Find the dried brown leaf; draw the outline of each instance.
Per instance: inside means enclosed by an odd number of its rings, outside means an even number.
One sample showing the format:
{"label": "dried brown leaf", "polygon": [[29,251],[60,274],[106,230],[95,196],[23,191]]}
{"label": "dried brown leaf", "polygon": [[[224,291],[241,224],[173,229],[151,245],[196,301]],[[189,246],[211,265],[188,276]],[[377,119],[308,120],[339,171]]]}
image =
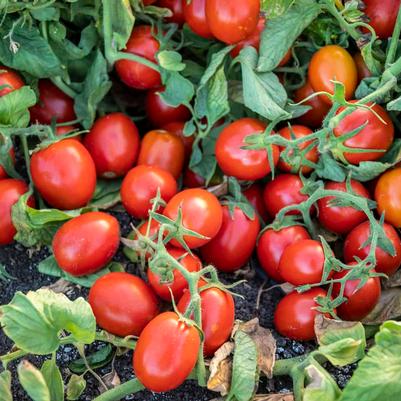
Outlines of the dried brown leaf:
{"label": "dried brown leaf", "polygon": [[320,343],[320,339],[329,331],[351,328],[358,324],[358,322],[346,321],[332,319],[328,318],[321,314],[317,314],[315,318],[314,324],[314,328],[318,343]]}
{"label": "dried brown leaf", "polygon": [[70,295],[74,290],[77,285],[73,283],[63,279],[59,279],[54,283],[48,286],[42,287],[43,289],[47,289],[51,290],[56,293],[62,293],[66,295]]}
{"label": "dried brown leaf", "polygon": [[[263,394],[255,395],[255,396],[252,401],[294,401],[294,397],[292,393],[288,393],[284,394]],[[219,397],[212,400],[210,401],[224,401],[224,398]]]}
{"label": "dried brown leaf", "polygon": [[367,324],[380,324],[385,321],[393,319],[401,316],[401,288],[393,288],[382,291],[382,293],[378,303],[372,312],[364,319],[363,319],[362,323]]}
{"label": "dried brown leaf", "polygon": [[232,359],[231,354],[234,349],[234,343],[230,342],[226,342],[216,351],[214,356],[211,361],[209,366],[210,374],[207,385],[207,388],[212,391],[219,392],[223,396],[227,395],[229,391],[231,382],[232,368]]}
{"label": "dried brown leaf", "polygon": [[382,281],[383,288],[389,289],[388,288],[400,287],[401,285],[401,269],[398,270],[398,271],[387,279],[383,278]]}
{"label": "dried brown leaf", "polygon": [[[102,381],[107,387],[109,389],[116,387],[121,384],[121,381],[117,373],[113,367],[112,371],[102,376]],[[99,385],[99,392],[102,393],[106,390],[105,389],[103,385]]]}

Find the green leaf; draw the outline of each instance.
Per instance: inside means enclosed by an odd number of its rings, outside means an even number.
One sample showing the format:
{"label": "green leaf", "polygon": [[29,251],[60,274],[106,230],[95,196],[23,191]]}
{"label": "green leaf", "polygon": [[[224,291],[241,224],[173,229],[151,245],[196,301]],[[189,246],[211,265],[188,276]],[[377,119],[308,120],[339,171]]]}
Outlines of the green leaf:
{"label": "green leaf", "polygon": [[17,370],[20,383],[29,396],[33,401],[51,401],[50,393],[45,380],[41,372],[37,368],[27,361],[22,361],[18,366]]}
{"label": "green leaf", "polygon": [[165,82],[165,91],[159,94],[165,103],[173,107],[177,107],[182,104],[188,105],[192,99],[194,95],[194,87],[192,83],[177,72],[170,72]]}
{"label": "green leaf", "polygon": [[[112,361],[114,355],[113,348],[109,343],[97,351],[91,354],[86,356],[86,360],[89,366],[93,369],[97,369],[106,365]],[[82,374],[87,371],[87,367],[85,363],[84,359],[80,358],[68,364],[69,369],[73,372],[77,374]]]}
{"label": "green leaf", "polygon": [[82,394],[86,387],[86,381],[83,376],[80,376],[73,374],[70,379],[67,385],[66,392],[67,396],[67,400],[78,400],[81,395]]}
{"label": "green leaf", "polygon": [[351,171],[353,179],[363,182],[370,181],[377,177],[392,166],[393,164],[370,161],[363,161],[365,162],[360,162],[358,166],[352,165],[347,165],[347,169]]}
{"label": "green leaf", "polygon": [[346,176],[345,171],[341,164],[337,161],[328,153],[323,153],[320,157],[317,167],[315,171],[319,177],[329,180],[339,182],[343,182],[346,180]]}
{"label": "green leaf", "polygon": [[10,303],[1,307],[1,321],[5,334],[15,343],[18,348],[33,354],[45,355],[56,351],[60,344],[59,334],[61,330],[66,330],[74,337],[75,341],[89,344],[95,340],[96,322],[90,306],[82,297],[72,302],[63,294],[57,294],[49,290],[42,289],[35,292],[30,292],[26,295],[20,292],[16,293]]}
{"label": "green leaf", "polygon": [[44,362],[41,368],[41,372],[44,378],[50,393],[50,399],[53,401],[60,401],[64,400],[64,386],[62,377],[59,369],[56,364],[56,360],[54,355],[53,358]]}
{"label": "green leaf", "polygon": [[271,20],[273,18],[283,15],[291,6],[295,1],[296,0],[262,0],[261,3],[261,10],[265,12],[266,14],[267,19]]}
{"label": "green leaf", "polygon": [[122,180],[123,179],[107,180],[98,179],[93,197],[88,206],[100,209],[107,209],[114,206],[121,200],[120,191]]}
{"label": "green leaf", "polygon": [[3,401],[13,401],[13,399],[11,389],[11,372],[7,370],[6,370],[0,373],[0,400]]}
{"label": "green leaf", "polygon": [[397,319],[401,317],[401,288],[399,287],[394,288],[384,289],[382,292],[379,300],[372,312],[366,317],[363,319],[363,323],[366,324],[373,325],[380,324],[387,320],[392,319]]}
{"label": "green leaf", "polygon": [[42,8],[32,9],[31,12],[32,17],[40,21],[58,21],[60,18],[60,9],[55,7],[44,7]]}
{"label": "green leaf", "polygon": [[182,63],[182,56],[178,52],[167,50],[163,50],[157,54],[157,59],[160,66],[166,70],[171,71],[177,71],[175,72],[183,71],[186,67],[184,63]]}
{"label": "green leaf", "polygon": [[387,104],[387,110],[392,111],[401,111],[401,96],[395,99],[394,99]]}

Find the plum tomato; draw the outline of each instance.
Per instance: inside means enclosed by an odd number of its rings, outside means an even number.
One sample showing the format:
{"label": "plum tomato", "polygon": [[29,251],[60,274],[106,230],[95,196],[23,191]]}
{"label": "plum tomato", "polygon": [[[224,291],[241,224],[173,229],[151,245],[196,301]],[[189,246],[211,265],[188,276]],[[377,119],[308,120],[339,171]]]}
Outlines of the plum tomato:
{"label": "plum tomato", "polygon": [[194,33],[204,38],[209,39],[213,39],[213,35],[209,27],[206,17],[206,0],[192,0],[189,2],[186,0],[182,0],[184,9],[184,13],[185,21]]}
{"label": "plum tomato", "polygon": [[61,226],[54,236],[52,244],[55,259],[60,268],[69,274],[75,276],[89,275],[97,271],[109,263],[117,251],[120,240],[120,228],[117,219],[109,214],[102,212],[88,212],[72,219]]}
{"label": "plum tomato", "polygon": [[365,4],[364,12],[369,19],[369,23],[376,33],[378,37],[382,39],[386,39],[391,37],[393,32],[401,2],[400,0],[384,0],[380,1],[374,0],[364,0],[364,6]]}
{"label": "plum tomato", "polygon": [[222,225],[217,235],[209,242],[200,248],[202,259],[206,263],[214,265],[219,270],[225,272],[233,272],[244,266],[250,258],[255,248],[257,239],[260,229],[260,224],[256,213],[253,219],[248,218],[240,208],[235,207],[232,214],[230,213],[229,206],[223,204],[223,220]]}
{"label": "plum tomato", "polygon": [[372,75],[365,62],[361,53],[359,52],[358,52],[354,54],[353,58],[357,68],[358,76],[358,80],[360,81]]}
{"label": "plum tomato", "polygon": [[[397,271],[401,264],[401,241],[394,227],[384,222],[383,229],[385,234],[394,246],[395,251],[395,255],[392,256],[378,246],[375,253],[376,259],[376,264],[374,268],[378,272],[388,275],[392,275]],[[360,259],[364,259],[368,256],[370,249],[370,245],[363,246],[368,239],[370,234],[370,225],[369,221],[365,221],[353,229],[346,237],[343,250],[345,263],[349,263],[354,261],[354,256]]]}
{"label": "plum tomato", "polygon": [[170,9],[172,13],[172,17],[166,17],[165,20],[170,23],[175,23],[179,25],[180,26],[184,24],[185,23],[184,8],[183,0],[158,0],[157,2],[157,6],[159,7],[166,8]]}
{"label": "plum tomato", "polygon": [[[0,180],[8,177],[8,175],[3,166],[0,163]],[[12,160],[13,164],[15,164],[15,152],[13,147],[11,147],[9,151],[9,154]],[[0,147],[2,142],[0,140]]]}
{"label": "plum tomato", "polygon": [[[366,214],[362,211],[349,206],[348,207],[334,206],[329,203],[336,199],[332,195],[324,198],[319,199],[317,203],[319,213],[318,214],[318,218],[321,225],[326,229],[340,235],[345,234],[367,219]],[[351,188],[355,195],[369,199],[370,195],[368,191],[360,182],[351,179]],[[327,182],[324,189],[344,192],[348,192],[345,182]]]}
{"label": "plum tomato", "polygon": [[195,139],[194,135],[189,136],[185,136],[184,133],[185,122],[181,121],[177,121],[175,122],[171,122],[162,126],[161,128],[179,137],[182,141],[184,145],[185,151],[185,162],[187,162],[190,158],[192,151],[193,144]]}
{"label": "plum tomato", "polygon": [[[188,247],[192,249],[204,245],[214,238],[218,233],[222,225],[223,217],[223,210],[216,196],[203,189],[195,188],[184,190],[175,195],[167,204],[163,214],[172,220],[176,220],[178,215],[179,210],[181,207],[182,219],[182,223],[185,228],[196,232],[207,238],[197,238],[193,236],[185,235],[184,239]],[[172,239],[171,244],[175,246],[181,247],[178,241]]]}
{"label": "plum tomato", "polygon": [[194,172],[188,167],[187,167],[184,172],[183,180],[183,184],[185,188],[200,188],[205,186],[206,182],[204,178]]}
{"label": "plum tomato", "polygon": [[268,220],[268,214],[264,203],[263,196],[263,187],[257,183],[253,183],[250,187],[243,191],[243,195],[247,198],[248,202],[252,205],[255,211],[261,219],[265,222]]}
{"label": "plum tomato", "polygon": [[0,97],[1,97],[15,90],[17,90],[24,86],[24,82],[18,73],[0,64]]}
{"label": "plum tomato", "polygon": [[[217,140],[215,148],[217,161],[224,174],[234,177],[241,180],[256,180],[262,178],[271,172],[267,150],[255,150],[241,149],[246,145],[245,138],[250,135],[262,134],[267,126],[264,123],[255,119],[249,118],[242,118],[226,126],[221,132]],[[279,157],[279,149],[276,145],[272,145],[273,155],[273,164],[277,165]]]}
{"label": "plum tomato", "polygon": [[249,46],[253,47],[257,50],[259,50],[261,33],[262,33],[265,27],[266,22],[265,17],[260,17],[257,25],[255,29],[249,36],[237,43],[235,47],[232,49],[230,53],[233,58],[237,57],[242,49]]}
{"label": "plum tomato", "polygon": [[48,147],[33,153],[30,166],[33,182],[40,194],[49,205],[56,208],[67,210],[76,209],[85,206],[91,199],[95,190],[96,184],[96,171],[94,162],[86,148],[78,141],[74,139],[65,139],[52,144]]}
{"label": "plum tomato", "polygon": [[90,290],[88,300],[96,319],[98,326],[117,336],[124,337],[131,335],[139,336],[144,328],[159,312],[159,307],[157,298],[152,289],[140,278],[125,272],[112,272],[98,278]]}
{"label": "plum tomato", "polygon": [[189,375],[195,366],[201,342],[199,333],[197,329],[180,320],[179,316],[173,312],[164,312],[156,317],[145,327],[140,336],[135,349],[133,359],[134,374],[146,388],[154,392],[164,392],[172,390],[181,385]]}

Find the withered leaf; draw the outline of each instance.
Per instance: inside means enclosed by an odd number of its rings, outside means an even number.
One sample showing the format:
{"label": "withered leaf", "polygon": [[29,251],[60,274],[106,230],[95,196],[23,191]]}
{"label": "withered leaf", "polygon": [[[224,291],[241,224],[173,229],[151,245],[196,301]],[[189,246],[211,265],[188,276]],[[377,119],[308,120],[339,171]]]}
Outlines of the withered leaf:
{"label": "withered leaf", "polygon": [[379,301],[374,309],[367,317],[363,319],[362,323],[367,324],[380,324],[388,320],[394,319],[401,316],[401,288],[391,288],[393,289],[383,290]]}
{"label": "withered leaf", "polygon": [[348,329],[357,326],[360,322],[345,321],[328,318],[321,314],[317,314],[315,318],[314,324],[314,328],[316,336],[318,343],[321,343],[322,338],[324,337],[327,332],[331,332],[335,330]]}
{"label": "withered leaf", "polygon": [[207,388],[212,391],[219,392],[223,396],[227,395],[229,391],[231,382],[232,370],[232,359],[231,354],[234,349],[234,343],[230,342],[226,342],[216,351],[214,356],[211,361],[209,366],[210,374],[207,384]]}

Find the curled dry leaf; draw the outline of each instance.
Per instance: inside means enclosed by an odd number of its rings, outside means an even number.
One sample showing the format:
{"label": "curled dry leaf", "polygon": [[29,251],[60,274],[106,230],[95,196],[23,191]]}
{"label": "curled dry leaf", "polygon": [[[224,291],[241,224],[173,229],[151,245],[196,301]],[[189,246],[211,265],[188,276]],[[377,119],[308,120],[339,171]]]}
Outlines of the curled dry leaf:
{"label": "curled dry leaf", "polygon": [[[121,381],[117,373],[113,367],[112,371],[102,376],[102,380],[105,385],[110,389],[115,387],[121,384]],[[101,384],[99,387],[99,390],[102,394],[105,390],[104,388]]]}
{"label": "curled dry leaf", "polygon": [[400,287],[401,285],[401,269],[398,270],[398,271],[387,279],[383,278],[382,280],[382,284],[383,288],[389,288]]}
{"label": "curled dry leaf", "polygon": [[360,322],[345,321],[328,318],[321,314],[317,314],[315,318],[314,324],[314,328],[317,340],[320,345],[321,340],[327,332],[332,332],[338,330],[352,328],[358,325]]}
{"label": "curled dry leaf", "polygon": [[382,291],[382,293],[378,303],[374,309],[362,322],[369,325],[380,324],[388,320],[397,318],[401,316],[401,288],[393,288]]}
{"label": "curled dry leaf", "polygon": [[44,289],[47,289],[52,291],[56,293],[62,293],[66,295],[71,295],[74,290],[77,286],[71,282],[63,279],[59,279],[54,283],[48,286],[41,287]]}
{"label": "curled dry leaf", "polygon": [[207,188],[207,191],[213,194],[217,197],[220,197],[228,194],[228,181],[226,180],[225,179],[222,183],[211,187]]}
{"label": "curled dry leaf", "polygon": [[219,392],[223,396],[227,395],[229,391],[231,381],[232,369],[232,359],[231,354],[234,349],[234,343],[230,342],[226,342],[216,351],[214,356],[211,361],[209,366],[210,374],[207,384],[207,388],[212,391]]}
{"label": "curled dry leaf", "polygon": [[250,264],[248,264],[239,269],[232,273],[233,276],[232,276],[235,280],[240,279],[251,280],[255,277],[256,273],[255,269],[250,266]]}

